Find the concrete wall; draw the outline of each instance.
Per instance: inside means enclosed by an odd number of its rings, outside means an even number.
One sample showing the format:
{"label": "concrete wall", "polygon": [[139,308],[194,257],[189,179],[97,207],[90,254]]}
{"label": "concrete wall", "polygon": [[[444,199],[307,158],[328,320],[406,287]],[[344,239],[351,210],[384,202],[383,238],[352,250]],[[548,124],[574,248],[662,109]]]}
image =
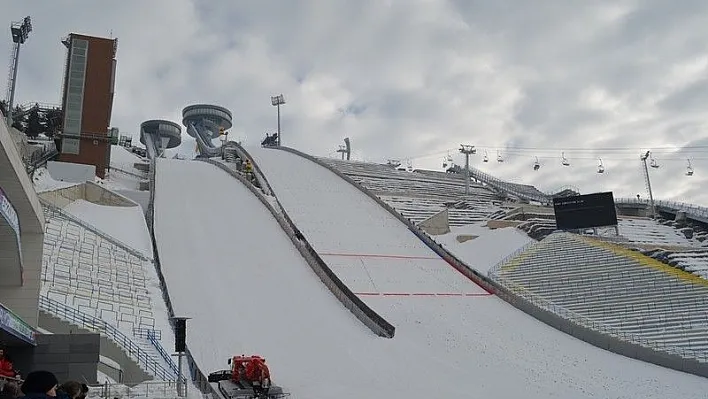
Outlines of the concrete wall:
{"label": "concrete wall", "polygon": [[74,201],[81,199],[97,204],[101,205],[123,207],[131,207],[139,205],[139,204],[124,196],[116,192],[110,191],[95,183],[91,182],[85,182],[85,183],[61,189],[45,192],[38,194],[41,198],[58,207],[63,208]]}
{"label": "concrete wall", "polygon": [[96,173],[96,167],[93,165],[87,165],[67,162],[49,161],[47,163],[47,169],[53,180],[77,183],[81,183],[89,181],[93,181]]}
{"label": "concrete wall", "polygon": [[147,191],[123,190],[113,190],[113,192],[117,193],[133,201],[138,204],[142,207],[144,213],[146,213],[148,209],[150,200],[150,192],[146,190]]}
{"label": "concrete wall", "polygon": [[34,349],[32,370],[45,370],[53,372],[59,381],[75,380],[92,384],[97,383],[97,368],[99,360],[100,342],[100,335],[87,333],[89,334],[61,334],[37,335],[37,345]]}
{"label": "concrete wall", "polygon": [[486,227],[493,229],[511,227],[516,227],[522,223],[521,221],[509,220],[490,220],[486,222]]}
{"label": "concrete wall", "polygon": [[20,219],[21,230],[25,233],[32,233],[43,234],[44,230],[44,220],[42,208],[37,197],[31,180],[26,172],[20,155],[11,138],[6,125],[4,119],[0,119],[0,185],[8,198],[15,208]]}
{"label": "concrete wall", "polygon": [[446,234],[450,232],[449,219],[449,213],[448,209],[445,209],[428,218],[419,223],[418,226],[422,229],[427,233],[431,235],[439,235]]}
{"label": "concrete wall", "polygon": [[40,277],[43,248],[43,234],[25,233],[21,233],[21,241],[24,270],[24,280],[22,286],[4,287],[0,290],[0,301],[8,308],[33,328],[37,328],[38,322],[39,292],[40,286]]}

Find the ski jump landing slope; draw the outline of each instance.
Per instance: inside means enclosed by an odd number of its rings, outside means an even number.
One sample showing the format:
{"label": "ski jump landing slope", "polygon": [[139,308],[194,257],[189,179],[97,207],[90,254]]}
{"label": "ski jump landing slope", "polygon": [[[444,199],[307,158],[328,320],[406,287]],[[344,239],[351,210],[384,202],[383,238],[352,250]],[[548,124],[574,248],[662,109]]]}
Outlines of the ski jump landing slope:
{"label": "ski jump landing slope", "polygon": [[[302,233],[341,279],[366,302],[396,327],[396,336],[382,344],[394,352],[406,350],[414,361],[394,365],[398,368],[412,367],[424,362],[427,369],[405,381],[393,377],[390,383],[416,385],[423,382],[424,392],[434,392],[430,397],[531,398],[664,398],[669,397],[704,398],[708,379],[671,370],[614,354],[585,343],[540,322],[494,296],[488,295],[436,255],[413,235],[405,226],[363,193],[328,170],[298,155],[274,149],[247,148],[265,175],[279,200]],[[372,362],[369,367],[386,374],[390,371]],[[376,393],[371,397],[387,397]]]}
{"label": "ski jump landing slope", "polygon": [[193,318],[188,322],[187,343],[202,371],[206,373],[228,367],[226,360],[234,354],[260,354],[266,358],[275,382],[293,393],[293,398],[316,399],[402,398],[439,397],[440,383],[453,388],[457,382],[442,375],[428,380],[429,365],[417,358],[416,348],[407,348],[404,341],[394,343],[375,335],[338,302],[305,262],[270,213],[254,195],[237,180],[215,166],[203,162],[157,159],[155,205],[155,232],[161,264],[175,312],[179,315]]}

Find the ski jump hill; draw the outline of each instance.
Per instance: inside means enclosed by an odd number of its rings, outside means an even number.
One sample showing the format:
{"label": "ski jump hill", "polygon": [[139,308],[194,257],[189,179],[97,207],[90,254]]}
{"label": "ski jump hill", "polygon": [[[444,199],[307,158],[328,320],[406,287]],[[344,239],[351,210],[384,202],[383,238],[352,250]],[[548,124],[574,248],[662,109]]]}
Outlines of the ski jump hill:
{"label": "ski jump hill", "polygon": [[[209,372],[222,369],[231,355],[257,353],[267,358],[275,383],[297,398],[557,397],[703,398],[708,385],[701,333],[692,335],[681,327],[686,321],[699,331],[707,327],[699,307],[705,300],[704,284],[696,276],[616,243],[555,233],[537,242],[513,227],[493,231],[482,225],[511,213],[524,198],[518,187],[501,196],[503,185],[475,183],[466,197],[461,176],[400,172],[381,165],[318,159],[288,148],[243,148],[233,145],[230,159],[182,160],[158,158],[153,160],[151,220],[159,269],[173,315],[190,317],[187,342],[194,381],[207,394],[210,388],[203,379]],[[432,237],[419,226],[432,215],[448,208],[452,232]],[[658,284],[665,289],[656,294],[653,320],[645,316],[647,288]],[[253,173],[242,173],[241,160],[252,160]],[[674,288],[685,294],[683,303],[669,293]],[[671,304],[683,306],[669,321]],[[453,237],[474,237],[464,246]],[[562,256],[566,247],[574,256]]]}

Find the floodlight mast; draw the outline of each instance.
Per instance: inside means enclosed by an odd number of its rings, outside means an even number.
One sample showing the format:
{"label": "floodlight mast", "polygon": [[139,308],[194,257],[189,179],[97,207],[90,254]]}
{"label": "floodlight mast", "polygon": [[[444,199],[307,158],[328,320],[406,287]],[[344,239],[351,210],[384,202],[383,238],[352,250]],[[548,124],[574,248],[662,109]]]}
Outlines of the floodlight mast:
{"label": "floodlight mast", "polygon": [[276,96],[271,96],[271,101],[272,105],[277,107],[277,131],[278,135],[277,140],[277,146],[281,146],[282,142],[281,141],[281,134],[280,111],[280,105],[281,105],[285,104],[284,95],[280,94]]}
{"label": "floodlight mast", "polygon": [[27,15],[22,22],[11,22],[11,32],[13,43],[13,57],[10,68],[6,98],[7,102],[7,117],[8,125],[11,126],[13,122],[12,119],[12,115],[14,104],[14,98],[16,83],[20,48],[22,44],[24,44],[32,30],[31,18]]}
{"label": "floodlight mast", "polygon": [[461,144],[459,151],[465,155],[465,195],[469,195],[470,176],[469,163],[469,154],[475,154],[476,150],[475,146],[469,145]]}
{"label": "floodlight mast", "polygon": [[649,196],[651,217],[654,218],[656,217],[656,212],[652,189],[650,181],[650,178],[647,165],[647,160],[650,155],[650,151],[648,151],[644,154],[640,154],[640,160],[642,161],[645,180],[646,188]]}

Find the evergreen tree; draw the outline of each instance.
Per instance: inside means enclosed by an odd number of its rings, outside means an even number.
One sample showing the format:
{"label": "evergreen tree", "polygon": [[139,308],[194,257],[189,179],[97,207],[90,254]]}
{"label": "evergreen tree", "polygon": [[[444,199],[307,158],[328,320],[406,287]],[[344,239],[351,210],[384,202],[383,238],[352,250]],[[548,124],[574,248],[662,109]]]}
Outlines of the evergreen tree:
{"label": "evergreen tree", "polygon": [[15,108],[13,112],[13,118],[12,116],[13,122],[12,127],[24,133],[27,122],[27,115],[23,115],[20,117],[17,116],[20,115],[25,111],[19,106],[15,106]]}
{"label": "evergreen tree", "polygon": [[48,137],[52,137],[62,128],[63,118],[63,114],[61,109],[57,108],[52,108],[54,109],[49,110],[44,113],[44,121],[46,129],[44,133]]}
{"label": "evergreen tree", "polygon": [[36,103],[35,105],[30,111],[27,118],[26,127],[24,132],[28,137],[32,138],[36,138],[39,134],[43,133],[46,129],[42,122],[42,118],[40,114],[39,108]]}

